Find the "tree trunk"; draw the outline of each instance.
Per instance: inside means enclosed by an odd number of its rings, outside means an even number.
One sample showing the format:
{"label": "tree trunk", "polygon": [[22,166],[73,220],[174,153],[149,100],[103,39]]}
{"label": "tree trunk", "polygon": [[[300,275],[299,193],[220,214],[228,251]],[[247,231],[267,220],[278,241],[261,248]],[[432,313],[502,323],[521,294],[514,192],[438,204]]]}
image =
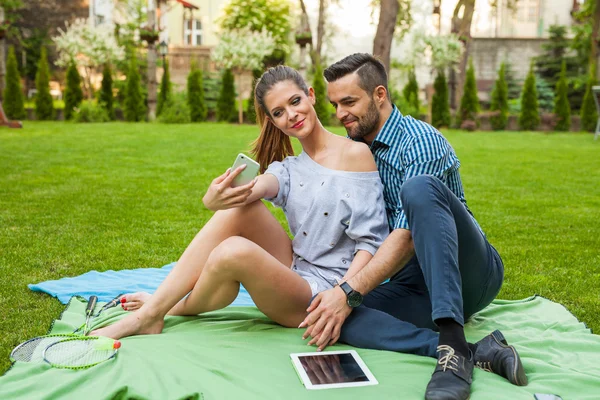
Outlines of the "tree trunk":
{"label": "tree trunk", "polygon": [[391,60],[391,47],[398,14],[400,6],[398,0],[380,0],[380,12],[378,25],[373,45],[373,54],[381,59],[389,76]]}
{"label": "tree trunk", "polygon": [[[147,59],[148,65],[147,70],[148,100],[147,98],[148,106],[148,120],[153,121],[156,117],[157,95],[156,62],[157,60],[156,47],[156,43],[150,43],[148,46]],[[148,10],[147,14],[148,18],[148,25],[149,29],[155,30],[157,29],[156,18],[156,11],[155,0],[148,0]]]}
{"label": "tree trunk", "polygon": [[[6,39],[2,38],[0,41],[0,100],[4,100],[3,97],[5,85],[6,66],[5,57],[6,51],[5,47]],[[5,16],[4,15],[4,8],[0,6],[0,23],[4,21]]]}
{"label": "tree trunk", "polygon": [[468,60],[470,51],[471,35],[471,26],[476,0],[459,0],[454,10],[452,22],[451,32],[457,35],[464,45],[464,51],[459,64],[457,74],[453,68],[450,72],[450,108],[456,109],[462,94],[462,90],[465,79]]}
{"label": "tree trunk", "polygon": [[325,26],[326,0],[319,0],[319,10],[317,31],[317,35],[316,48],[313,55],[313,63],[316,65],[321,64],[321,60],[323,40],[325,32]]}
{"label": "tree trunk", "polygon": [[590,64],[595,63],[595,71],[592,72],[596,78],[597,81],[600,81],[600,75],[598,72],[600,69],[598,67],[600,59],[599,60],[598,43],[598,36],[600,29],[600,0],[596,0],[595,8],[593,16],[593,25],[591,39]]}
{"label": "tree trunk", "polygon": [[[307,26],[308,24],[308,28],[312,33],[310,26],[309,18],[307,13],[305,4],[303,0],[300,0],[300,4],[303,17],[306,21]],[[310,48],[308,52],[311,59],[313,65],[316,65],[317,61],[314,49],[313,41],[311,40],[310,44]],[[305,49],[303,46],[301,49],[301,63],[304,63],[303,59],[305,58],[305,55],[302,55]],[[307,78],[303,75],[305,79]]]}

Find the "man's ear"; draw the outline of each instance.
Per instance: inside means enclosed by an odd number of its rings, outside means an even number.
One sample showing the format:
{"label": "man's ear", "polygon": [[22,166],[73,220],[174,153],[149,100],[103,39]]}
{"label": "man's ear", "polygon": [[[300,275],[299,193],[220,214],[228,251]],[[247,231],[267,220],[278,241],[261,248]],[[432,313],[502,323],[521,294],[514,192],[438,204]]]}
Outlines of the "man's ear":
{"label": "man's ear", "polygon": [[387,90],[386,90],[384,86],[381,85],[376,87],[373,95],[373,99],[377,104],[382,105],[388,98]]}

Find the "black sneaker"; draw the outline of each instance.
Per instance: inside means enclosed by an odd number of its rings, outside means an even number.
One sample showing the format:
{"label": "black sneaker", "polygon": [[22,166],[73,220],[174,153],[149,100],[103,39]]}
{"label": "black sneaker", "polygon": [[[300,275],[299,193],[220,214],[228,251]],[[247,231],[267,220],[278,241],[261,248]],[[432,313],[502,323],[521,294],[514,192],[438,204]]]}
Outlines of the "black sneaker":
{"label": "black sneaker", "polygon": [[425,395],[425,400],[465,400],[469,398],[470,394],[470,388],[472,381],[472,375],[474,366],[473,355],[469,350],[469,359],[456,353],[452,347],[445,345],[441,345],[437,347],[438,357],[438,362],[431,379],[427,387]]}
{"label": "black sneaker", "polygon": [[486,371],[495,373],[505,378],[515,385],[520,386],[524,386],[529,383],[519,356],[515,348],[509,345],[500,330],[496,330],[476,343],[477,347],[474,356],[475,366]]}

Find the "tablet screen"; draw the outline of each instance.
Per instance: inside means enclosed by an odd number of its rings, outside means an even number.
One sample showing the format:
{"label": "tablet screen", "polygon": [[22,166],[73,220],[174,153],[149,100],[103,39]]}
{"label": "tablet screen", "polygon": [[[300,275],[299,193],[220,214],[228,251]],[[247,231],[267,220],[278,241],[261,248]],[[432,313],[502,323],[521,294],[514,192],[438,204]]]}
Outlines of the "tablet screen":
{"label": "tablet screen", "polygon": [[310,389],[358,386],[376,384],[377,382],[357,353],[353,351],[340,351],[338,352],[306,353],[300,354],[293,354],[292,358],[302,380],[306,387]]}

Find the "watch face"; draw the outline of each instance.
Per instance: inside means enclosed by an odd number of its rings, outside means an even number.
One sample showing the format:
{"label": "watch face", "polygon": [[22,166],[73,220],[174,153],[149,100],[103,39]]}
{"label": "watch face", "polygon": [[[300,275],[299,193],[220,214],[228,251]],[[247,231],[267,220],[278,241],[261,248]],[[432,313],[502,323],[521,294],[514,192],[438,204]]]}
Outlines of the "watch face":
{"label": "watch face", "polygon": [[350,307],[357,307],[362,304],[363,296],[358,292],[354,291],[349,294],[347,298],[347,302]]}

